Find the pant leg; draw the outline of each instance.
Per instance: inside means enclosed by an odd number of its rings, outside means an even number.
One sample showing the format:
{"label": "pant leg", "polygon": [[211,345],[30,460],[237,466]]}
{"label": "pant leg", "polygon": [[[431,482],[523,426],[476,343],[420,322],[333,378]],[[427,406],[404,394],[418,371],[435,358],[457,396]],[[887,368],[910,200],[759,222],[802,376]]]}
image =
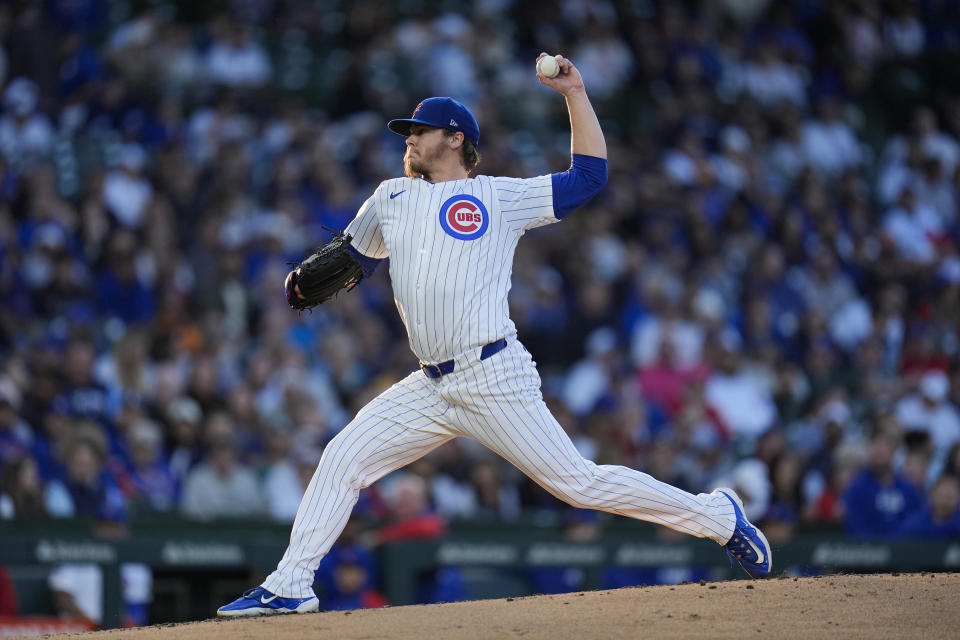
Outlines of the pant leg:
{"label": "pant leg", "polygon": [[265,589],[282,597],[306,598],[313,595],[314,574],[321,560],[340,535],[358,499],[359,491],[389,473],[414,461],[453,437],[442,423],[450,408],[419,370],[394,385],[365,406],[357,415],[327,446],[301,502],[293,525],[289,545],[277,568],[262,584]]}
{"label": "pant leg", "polygon": [[473,437],[513,464],[550,493],[574,507],[600,510],[663,525],[694,536],[710,538],[723,545],[731,538],[735,524],[735,515],[730,501],[721,495],[705,494],[694,495],[631,468],[613,465],[598,465],[580,455],[563,429],[551,414],[542,399],[539,376],[530,356],[520,344],[515,342],[502,352],[463,371],[444,391],[455,406],[458,430]]}

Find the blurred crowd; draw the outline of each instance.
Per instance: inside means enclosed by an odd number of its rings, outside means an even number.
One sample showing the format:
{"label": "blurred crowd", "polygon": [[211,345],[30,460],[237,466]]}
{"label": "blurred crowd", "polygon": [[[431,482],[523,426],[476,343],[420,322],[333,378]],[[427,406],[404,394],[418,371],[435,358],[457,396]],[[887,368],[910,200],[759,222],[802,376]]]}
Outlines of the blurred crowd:
{"label": "blurred crowd", "polygon": [[[86,517],[113,524],[160,513],[199,519],[260,518],[290,523],[324,446],[363,404],[416,366],[394,306],[386,269],[311,315],[289,310],[281,287],[289,265],[344,227],[379,181],[402,173],[403,141],[384,127],[429,95],[452,95],[471,106],[481,125],[482,174],[528,176],[563,170],[569,164],[569,132],[563,100],[535,80],[533,62],[540,51],[562,52],[579,66],[605,129],[610,153],[609,186],[581,211],[521,242],[515,261],[510,307],[520,336],[539,364],[548,405],[584,455],[599,462],[630,465],[695,493],[725,483],[741,491],[749,516],[779,542],[808,525],[843,525],[852,536],[960,536],[960,244],[960,85],[952,74],[960,57],[960,4],[946,0],[722,0],[698,2],[579,0],[449,2],[441,14],[428,2],[235,0],[209,2],[0,1],[0,517]],[[438,536],[452,518],[516,519],[566,508],[476,443],[459,439],[362,494],[357,514],[390,523],[384,539]],[[328,579],[363,586],[357,572]]]}

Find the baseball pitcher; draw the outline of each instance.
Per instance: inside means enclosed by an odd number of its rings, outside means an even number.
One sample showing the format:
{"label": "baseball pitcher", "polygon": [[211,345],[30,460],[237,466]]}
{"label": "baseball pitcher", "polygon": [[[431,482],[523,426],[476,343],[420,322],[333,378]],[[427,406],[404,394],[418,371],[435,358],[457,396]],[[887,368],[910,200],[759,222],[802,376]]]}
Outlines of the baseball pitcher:
{"label": "baseball pitcher", "polygon": [[538,373],[507,312],[513,254],[522,235],[531,229],[560,221],[602,189],[607,179],[606,144],[579,71],[568,59],[556,55],[559,71],[553,78],[537,73],[539,81],[564,96],[570,118],[572,163],[567,171],[529,179],[471,175],[479,162],[480,131],[475,118],[463,104],[446,97],[429,98],[418,104],[410,118],[390,120],[387,127],[406,138],[405,177],[384,181],[365,202],[345,232],[301,264],[286,277],[288,300],[293,308],[309,308],[362,281],[387,257],[395,301],[421,367],[371,401],[327,446],[300,505],[286,551],[276,570],[260,585],[218,610],[220,617],[316,611],[319,603],[311,588],[315,570],[344,527],[362,489],[456,437],[472,437],[510,462],[553,495],[575,507],[601,510],[666,526],[675,530],[716,541],[754,578],[767,576],[772,566],[770,546],[761,532],[747,521],[740,498],[728,488],[693,495],[631,468],[596,464],[583,458],[543,403]]}

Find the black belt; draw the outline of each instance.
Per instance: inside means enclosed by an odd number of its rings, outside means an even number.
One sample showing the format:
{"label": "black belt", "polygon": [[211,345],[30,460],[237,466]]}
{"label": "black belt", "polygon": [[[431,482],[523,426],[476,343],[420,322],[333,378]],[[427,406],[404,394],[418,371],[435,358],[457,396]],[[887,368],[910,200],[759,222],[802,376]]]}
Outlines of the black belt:
{"label": "black belt", "polygon": [[[453,372],[455,368],[455,361],[451,359],[435,365],[421,364],[421,368],[426,375],[431,378],[438,378]],[[480,361],[484,360],[494,355],[504,349],[507,345],[507,341],[504,337],[481,348]]]}

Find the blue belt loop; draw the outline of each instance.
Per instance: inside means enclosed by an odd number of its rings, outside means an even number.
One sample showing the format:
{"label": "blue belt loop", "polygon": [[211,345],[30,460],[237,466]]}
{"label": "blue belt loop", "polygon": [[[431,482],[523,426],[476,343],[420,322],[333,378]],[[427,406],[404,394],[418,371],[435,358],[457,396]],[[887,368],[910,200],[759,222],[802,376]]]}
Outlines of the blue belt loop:
{"label": "blue belt loop", "polygon": [[494,355],[505,348],[507,346],[507,342],[505,338],[502,338],[494,342],[488,344],[483,347],[481,351],[480,360],[484,360]]}
{"label": "blue belt loop", "polygon": [[[451,359],[435,365],[421,364],[421,368],[425,375],[431,378],[436,379],[453,372],[455,368],[455,361]],[[480,360],[484,360],[494,355],[504,349],[507,345],[507,340],[503,338],[486,345],[481,349]]]}
{"label": "blue belt loop", "polygon": [[439,378],[453,372],[455,364],[453,359],[434,365],[421,364],[421,368],[428,377],[433,378]]}

